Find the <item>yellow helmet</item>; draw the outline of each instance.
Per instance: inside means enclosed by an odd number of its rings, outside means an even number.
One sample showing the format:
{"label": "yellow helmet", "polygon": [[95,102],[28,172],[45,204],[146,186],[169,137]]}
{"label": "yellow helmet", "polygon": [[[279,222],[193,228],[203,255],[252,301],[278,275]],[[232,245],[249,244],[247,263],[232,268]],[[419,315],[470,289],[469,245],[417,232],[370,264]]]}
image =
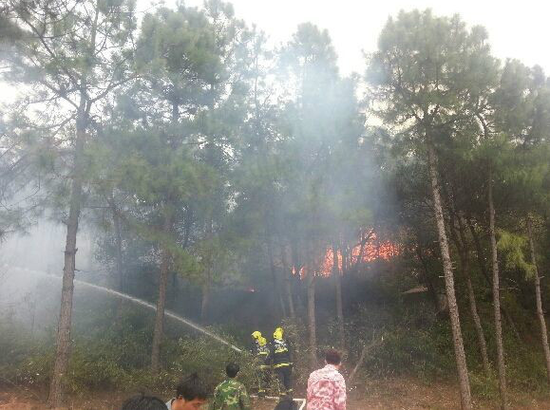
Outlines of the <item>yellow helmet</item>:
{"label": "yellow helmet", "polygon": [[274,339],[279,339],[279,340],[283,338],[284,331],[282,327],[277,327],[279,328],[276,328],[273,334]]}
{"label": "yellow helmet", "polygon": [[258,339],[262,337],[262,336],[261,332],[257,331],[254,331],[251,335],[254,339]]}

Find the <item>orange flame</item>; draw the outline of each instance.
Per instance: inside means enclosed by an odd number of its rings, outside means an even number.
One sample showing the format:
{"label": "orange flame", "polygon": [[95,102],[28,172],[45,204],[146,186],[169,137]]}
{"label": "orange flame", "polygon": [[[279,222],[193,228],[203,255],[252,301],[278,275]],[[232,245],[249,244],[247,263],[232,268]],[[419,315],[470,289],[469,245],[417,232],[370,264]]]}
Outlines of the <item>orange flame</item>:
{"label": "orange flame", "polygon": [[[388,241],[378,242],[374,233],[371,233],[362,246],[360,242],[352,248],[349,257],[348,266],[356,266],[360,264],[364,264],[378,260],[389,260],[398,255],[399,251],[398,246]],[[328,277],[332,274],[334,267],[334,253],[332,248],[328,246],[321,261],[318,265],[319,269],[316,273],[322,276]],[[306,276],[309,270],[307,266],[303,266],[298,269],[295,267],[292,268],[292,274],[299,275],[301,279]],[[336,254],[338,271],[343,272],[344,258],[341,250],[339,249]]]}

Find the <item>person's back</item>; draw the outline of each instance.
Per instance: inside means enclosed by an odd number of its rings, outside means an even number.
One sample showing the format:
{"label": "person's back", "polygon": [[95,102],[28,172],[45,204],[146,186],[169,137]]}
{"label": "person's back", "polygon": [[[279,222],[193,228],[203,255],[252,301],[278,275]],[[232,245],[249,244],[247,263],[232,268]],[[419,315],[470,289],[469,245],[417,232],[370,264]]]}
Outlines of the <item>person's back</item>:
{"label": "person's back", "polygon": [[165,403],[158,398],[151,396],[138,395],[130,398],[122,406],[121,410],[166,410]]}
{"label": "person's back", "polygon": [[211,403],[210,410],[250,410],[250,401],[245,386],[235,379],[240,367],[235,363],[231,363],[226,367],[226,371],[228,378],[217,386],[214,393],[214,397]]}
{"label": "person's back", "polygon": [[325,357],[326,362],[326,366],[311,373],[308,380],[307,397],[307,410],[346,410],[346,387],[344,378],[338,371],[341,359],[339,353],[334,350],[328,350]]}

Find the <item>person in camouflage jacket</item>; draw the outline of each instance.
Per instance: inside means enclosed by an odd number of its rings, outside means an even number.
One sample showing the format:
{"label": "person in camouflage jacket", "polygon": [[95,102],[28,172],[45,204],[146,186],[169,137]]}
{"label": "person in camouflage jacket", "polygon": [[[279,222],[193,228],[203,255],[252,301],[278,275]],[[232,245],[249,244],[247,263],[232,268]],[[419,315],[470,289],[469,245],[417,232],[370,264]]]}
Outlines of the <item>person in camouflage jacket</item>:
{"label": "person in camouflage jacket", "polygon": [[251,410],[250,404],[250,400],[245,387],[243,384],[235,379],[240,369],[237,363],[231,363],[226,366],[226,373],[228,378],[216,387],[213,398],[210,405],[210,410]]}

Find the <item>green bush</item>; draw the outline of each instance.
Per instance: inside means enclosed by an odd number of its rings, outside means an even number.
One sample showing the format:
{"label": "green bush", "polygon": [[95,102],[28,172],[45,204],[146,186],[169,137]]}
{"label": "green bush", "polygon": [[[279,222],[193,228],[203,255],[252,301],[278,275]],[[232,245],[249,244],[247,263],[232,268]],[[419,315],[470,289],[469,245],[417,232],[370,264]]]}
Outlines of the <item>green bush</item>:
{"label": "green bush", "polygon": [[506,364],[508,385],[512,388],[519,391],[538,392],[548,392],[548,381],[546,371],[545,360],[541,343],[533,346],[529,345],[525,345],[523,341],[518,341],[516,338],[511,344],[508,340],[505,347],[506,355]]}
{"label": "green bush", "polygon": [[499,389],[498,380],[494,372],[488,377],[487,375],[480,373],[474,372],[470,372],[469,377],[472,395],[483,400],[489,401],[498,399],[499,395]]}
{"label": "green bush", "polygon": [[[229,361],[237,361],[242,369],[239,377],[250,387],[255,381],[251,355],[246,352],[240,354],[207,336],[187,335],[178,339],[166,338],[162,346],[162,359],[164,370],[156,375],[151,374],[149,367],[152,329],[147,327],[145,322],[142,327],[130,316],[119,317],[115,326],[111,324],[102,330],[95,327],[86,333],[80,329],[79,336],[73,341],[71,358],[65,381],[70,392],[75,393],[111,390],[129,391],[144,390],[172,393],[178,381],[183,377],[194,372],[200,373],[212,387],[225,377],[224,368]],[[4,354],[0,355],[0,380],[10,383],[47,387],[50,381],[54,359],[54,343],[49,337],[35,338],[14,326],[0,324],[0,349]],[[233,342],[230,337],[222,336]]]}
{"label": "green bush", "polygon": [[[153,391],[170,395],[181,378],[196,371],[213,387],[225,377],[224,368],[229,361],[237,361],[241,367],[240,379],[250,388],[256,384],[253,357],[247,352],[240,354],[207,336],[193,332],[180,337],[166,337],[161,350],[164,370],[154,376],[149,370],[152,333],[152,322],[144,319],[132,309],[117,313],[116,320],[103,319],[78,328],[74,333],[78,336],[73,342],[71,359],[65,381],[73,394],[109,390],[128,391]],[[456,378],[456,369],[450,324],[447,318],[424,315],[423,306],[408,310],[404,304],[397,300],[390,306],[369,308],[347,318],[346,333],[348,351],[346,364],[355,365],[363,346],[384,335],[383,342],[370,351],[363,364],[362,373],[368,377],[408,376],[427,381]],[[0,382],[46,387],[49,383],[53,366],[54,350],[52,334],[32,335],[12,324],[1,322],[0,330]],[[548,392],[544,359],[538,336],[526,342],[507,331],[504,336],[508,381],[511,389],[517,391]],[[499,394],[495,373],[488,378],[483,374],[474,328],[468,316],[464,314],[462,326],[473,394],[478,398],[492,400]],[[283,325],[293,346],[295,387],[304,389],[310,370],[306,327],[300,322],[285,321]],[[333,347],[338,341],[338,330],[334,322],[319,323],[318,334],[319,338],[318,353],[327,347]],[[485,325],[490,358],[494,361],[496,356],[493,332],[489,320]],[[243,346],[220,328],[211,328],[213,332],[238,345]]]}
{"label": "green bush", "polygon": [[0,359],[0,382],[30,385],[48,383],[53,365],[53,351],[49,338],[38,339],[28,332],[14,324],[0,322]]}
{"label": "green bush", "polygon": [[253,368],[253,357],[247,352],[239,353],[206,336],[202,336],[198,338],[185,337],[178,340],[178,350],[173,363],[169,370],[178,377],[196,372],[207,377],[212,387],[222,381],[225,377],[225,368],[226,364],[232,361],[236,362],[241,366],[241,371],[239,377],[245,384],[250,385],[254,382],[255,378]]}
{"label": "green bush", "polygon": [[115,358],[101,342],[96,345],[90,341],[76,343],[72,353],[68,373],[66,378],[67,386],[72,392],[88,391],[113,390],[124,383],[126,372],[120,365],[116,357]]}
{"label": "green bush", "polygon": [[446,329],[437,328],[425,330],[409,328],[410,329],[397,329],[385,333],[383,343],[371,353],[365,362],[365,366],[370,374],[377,375],[409,375],[425,379],[439,378],[448,376],[454,366],[452,350],[448,351],[448,342],[440,333],[446,334]]}

